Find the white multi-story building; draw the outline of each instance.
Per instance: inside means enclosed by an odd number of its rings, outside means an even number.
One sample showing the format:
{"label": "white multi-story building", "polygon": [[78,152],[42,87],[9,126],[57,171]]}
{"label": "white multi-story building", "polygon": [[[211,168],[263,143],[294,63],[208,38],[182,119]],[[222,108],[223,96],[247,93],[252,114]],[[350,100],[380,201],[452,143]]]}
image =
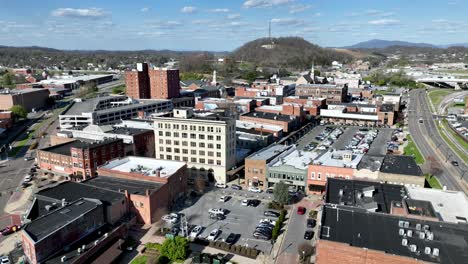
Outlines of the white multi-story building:
{"label": "white multi-story building", "polygon": [[226,171],[234,167],[236,160],[236,135],[235,120],[231,118],[222,117],[212,114],[204,114],[206,115],[195,114],[191,108],[178,108],[173,111],[173,117],[157,117],[153,118],[154,122],[156,143],[156,158],[167,160],[182,161],[186,162],[192,179],[199,175],[206,177],[210,180],[214,180],[219,183],[225,183],[229,180],[226,177]]}

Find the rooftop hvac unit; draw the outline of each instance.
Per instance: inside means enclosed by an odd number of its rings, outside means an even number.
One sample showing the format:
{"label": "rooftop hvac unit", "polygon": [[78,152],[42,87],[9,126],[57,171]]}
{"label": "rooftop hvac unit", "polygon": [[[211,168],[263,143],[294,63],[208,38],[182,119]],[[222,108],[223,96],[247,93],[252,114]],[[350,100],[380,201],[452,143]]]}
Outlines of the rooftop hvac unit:
{"label": "rooftop hvac unit", "polygon": [[433,232],[428,232],[427,235],[427,239],[429,240],[433,240],[434,239],[434,235]]}
{"label": "rooftop hvac unit", "polygon": [[410,251],[412,252],[416,252],[417,248],[418,247],[414,244],[410,245]]}
{"label": "rooftop hvac unit", "polygon": [[343,196],[343,189],[340,189],[339,191],[339,195],[340,197]]}
{"label": "rooftop hvac unit", "polygon": [[107,238],[108,237],[108,233],[105,233],[104,236],[104,238]]}
{"label": "rooftop hvac unit", "polygon": [[99,240],[96,240],[94,243],[95,247],[99,242]]}
{"label": "rooftop hvac unit", "polygon": [[429,247],[425,247],[424,252],[426,255],[430,255],[431,253],[431,248]]}
{"label": "rooftop hvac unit", "polygon": [[81,254],[82,253],[81,248],[78,248],[77,250],[78,254]]}
{"label": "rooftop hvac unit", "polygon": [[399,235],[402,236],[406,233],[405,232],[404,229],[399,229]]}
{"label": "rooftop hvac unit", "polygon": [[416,230],[419,230],[417,231],[421,230],[421,224],[417,223],[419,224],[416,224]]}
{"label": "rooftop hvac unit", "polygon": [[430,230],[430,229],[429,225],[425,225],[423,226],[423,230],[427,231],[425,230]]}
{"label": "rooftop hvac unit", "polygon": [[438,257],[439,255],[439,249],[438,248],[434,248],[432,254],[434,257]]}
{"label": "rooftop hvac unit", "polygon": [[407,236],[409,237],[413,237],[412,236],[413,231],[412,230],[408,230],[407,232]]}
{"label": "rooftop hvac unit", "polygon": [[400,220],[398,223],[399,227],[404,227],[404,221]]}
{"label": "rooftop hvac unit", "polygon": [[67,256],[62,256],[60,260],[61,260],[62,263],[66,261],[67,260]]}
{"label": "rooftop hvac unit", "polygon": [[408,242],[408,240],[406,239],[402,239],[401,245],[403,246],[407,246]]}
{"label": "rooftop hvac unit", "polygon": [[422,239],[426,238],[425,237],[425,233],[421,232],[419,234],[419,238]]}
{"label": "rooftop hvac unit", "polygon": [[409,228],[410,223],[407,221],[405,223],[404,221],[404,226],[405,228]]}

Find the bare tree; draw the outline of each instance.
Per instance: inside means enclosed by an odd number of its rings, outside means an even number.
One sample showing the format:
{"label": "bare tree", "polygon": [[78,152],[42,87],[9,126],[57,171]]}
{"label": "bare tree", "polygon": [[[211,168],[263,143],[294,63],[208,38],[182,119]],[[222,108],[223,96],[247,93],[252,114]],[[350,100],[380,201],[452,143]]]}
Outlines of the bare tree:
{"label": "bare tree", "polygon": [[300,256],[301,260],[306,260],[304,259],[310,256],[314,253],[314,248],[310,243],[304,242],[298,245],[298,252]]}
{"label": "bare tree", "polygon": [[195,180],[195,184],[194,184],[196,191],[201,192],[199,193],[203,193],[205,189],[205,178],[204,180],[203,176],[199,175],[197,176],[196,176]]}
{"label": "bare tree", "polygon": [[155,220],[154,225],[158,228],[157,231],[159,231],[163,226],[164,222],[162,219],[163,216],[167,214],[168,214],[168,209],[165,207],[161,207],[157,209],[156,209],[152,216],[153,219]]}
{"label": "bare tree", "polygon": [[429,166],[429,173],[436,176],[441,174],[442,172],[440,163],[432,156],[429,156],[427,159]]}

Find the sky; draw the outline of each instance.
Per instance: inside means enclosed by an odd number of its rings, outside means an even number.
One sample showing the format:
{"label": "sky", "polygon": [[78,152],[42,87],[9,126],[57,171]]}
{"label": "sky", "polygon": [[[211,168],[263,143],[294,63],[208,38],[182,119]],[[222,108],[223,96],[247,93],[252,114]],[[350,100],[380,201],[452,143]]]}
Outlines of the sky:
{"label": "sky", "polygon": [[372,39],[398,40],[439,44],[468,43],[468,0],[270,0],[93,0],[0,0],[0,45],[15,46],[29,46],[34,45],[62,49],[92,50],[96,49],[113,50],[133,50],[150,49],[231,51],[249,41],[268,36],[268,22],[272,22],[272,37],[298,36],[316,44],[327,47],[341,47]]}

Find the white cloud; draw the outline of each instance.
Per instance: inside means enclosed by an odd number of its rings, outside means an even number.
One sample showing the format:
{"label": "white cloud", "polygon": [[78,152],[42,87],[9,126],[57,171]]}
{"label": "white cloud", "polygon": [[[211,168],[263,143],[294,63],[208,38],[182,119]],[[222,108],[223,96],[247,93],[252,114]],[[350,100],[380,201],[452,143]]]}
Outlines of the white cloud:
{"label": "white cloud", "polygon": [[313,7],[311,6],[313,5],[292,5],[289,9],[289,13],[292,14],[300,13],[305,11]]}
{"label": "white cloud", "polygon": [[147,12],[151,9],[147,7],[144,7],[143,9],[142,7],[140,11],[143,12]]}
{"label": "white cloud", "polygon": [[230,12],[230,9],[226,8],[215,8],[217,9],[212,9],[208,10],[209,12],[216,13],[226,13]]}
{"label": "white cloud", "polygon": [[164,29],[173,29],[181,26],[182,24],[181,22],[177,21],[167,21],[163,20],[161,21],[157,20],[155,21],[149,21],[145,22],[146,26],[147,27],[151,28]]}
{"label": "white cloud", "polygon": [[190,6],[186,6],[182,8],[181,11],[183,13],[193,13],[197,12],[198,9],[196,7]]}
{"label": "white cloud", "polygon": [[272,23],[282,26],[290,26],[295,25],[293,26],[302,25],[304,24],[304,21],[302,20],[291,18],[276,18],[271,20]]}
{"label": "white cloud", "polygon": [[229,14],[227,17],[228,19],[233,20],[238,19],[242,16],[241,15],[237,13],[238,14]]}
{"label": "white cloud", "polygon": [[390,25],[395,25],[400,24],[400,20],[392,19],[378,19],[376,20],[372,20],[368,22],[368,24],[373,25],[383,25],[381,26]]}
{"label": "white cloud", "polygon": [[52,16],[59,17],[66,17],[85,18],[100,18],[105,16],[107,14],[100,8],[76,9],[72,8],[71,8],[59,8],[57,9],[52,11]]}
{"label": "white cloud", "polygon": [[243,7],[248,8],[263,8],[281,5],[290,4],[294,2],[294,0],[248,0],[243,3]]}

